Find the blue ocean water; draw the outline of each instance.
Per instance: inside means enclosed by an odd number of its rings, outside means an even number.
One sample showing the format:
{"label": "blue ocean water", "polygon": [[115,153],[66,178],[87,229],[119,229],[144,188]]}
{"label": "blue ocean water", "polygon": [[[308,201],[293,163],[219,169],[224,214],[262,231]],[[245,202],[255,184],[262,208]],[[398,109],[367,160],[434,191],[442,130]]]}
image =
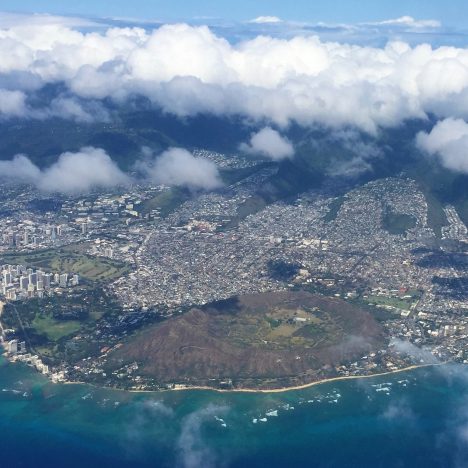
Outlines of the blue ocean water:
{"label": "blue ocean water", "polygon": [[368,379],[360,379],[329,383],[298,391],[270,394],[219,393],[207,391],[192,391],[149,393],[131,393],[79,385],[54,385],[28,368],[0,361],[0,467],[172,467],[448,467],[468,467],[468,370],[463,366],[447,365]]}

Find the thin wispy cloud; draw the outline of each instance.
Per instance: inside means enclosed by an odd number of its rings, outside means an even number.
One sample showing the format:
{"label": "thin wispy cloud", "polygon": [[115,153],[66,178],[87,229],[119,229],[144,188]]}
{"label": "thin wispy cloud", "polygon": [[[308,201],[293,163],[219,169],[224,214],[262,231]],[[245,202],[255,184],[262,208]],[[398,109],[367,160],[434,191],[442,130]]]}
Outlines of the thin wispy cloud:
{"label": "thin wispy cloud", "polygon": [[72,28],[88,28],[99,27],[103,21],[97,21],[89,18],[74,16],[61,16],[42,13],[26,14],[6,12],[0,12],[0,28],[2,29],[13,28],[37,26],[62,26]]}
{"label": "thin wispy cloud", "polygon": [[284,21],[280,18],[276,16],[260,16],[258,17],[253,19],[249,21],[249,23],[260,24],[275,24],[283,22]]}
{"label": "thin wispy cloud", "polygon": [[398,18],[385,20],[377,22],[366,24],[377,26],[394,26],[407,27],[419,29],[424,28],[439,28],[443,25],[440,21],[432,19],[420,20],[414,18],[410,16],[403,16]]}
{"label": "thin wispy cloud", "polygon": [[177,443],[179,455],[178,466],[181,468],[198,468],[202,466],[208,468],[221,466],[221,460],[219,460],[215,451],[210,447],[205,439],[202,435],[202,429],[204,424],[215,416],[223,415],[229,411],[227,407],[210,404],[206,407],[198,410],[188,415],[182,422],[182,428],[180,436]]}

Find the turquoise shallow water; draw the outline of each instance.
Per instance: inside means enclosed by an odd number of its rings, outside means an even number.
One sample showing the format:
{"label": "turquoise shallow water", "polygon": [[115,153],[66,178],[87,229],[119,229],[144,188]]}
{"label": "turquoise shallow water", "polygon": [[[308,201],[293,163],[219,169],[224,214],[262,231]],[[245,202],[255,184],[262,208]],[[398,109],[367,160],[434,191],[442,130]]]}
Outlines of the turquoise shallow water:
{"label": "turquoise shallow water", "polygon": [[329,383],[303,390],[278,394],[222,394],[206,391],[192,391],[140,394],[93,388],[85,385],[53,385],[30,369],[0,361],[0,466],[27,467],[69,467],[88,466],[111,467],[211,467],[280,467],[287,466],[336,467],[464,467],[468,465],[468,370],[460,366],[445,366],[422,369],[390,376]]}

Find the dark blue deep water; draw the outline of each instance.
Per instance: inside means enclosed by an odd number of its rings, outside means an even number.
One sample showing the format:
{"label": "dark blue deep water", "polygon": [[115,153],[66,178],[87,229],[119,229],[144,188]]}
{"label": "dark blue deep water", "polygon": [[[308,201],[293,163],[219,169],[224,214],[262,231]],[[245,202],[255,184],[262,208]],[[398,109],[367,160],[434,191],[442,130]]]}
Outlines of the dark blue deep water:
{"label": "dark blue deep water", "polygon": [[202,391],[193,391],[139,394],[93,388],[83,385],[53,385],[28,368],[0,361],[0,467],[11,467],[193,467],[468,467],[468,369],[460,366],[441,366],[370,379],[361,379],[324,384],[304,390],[277,394],[224,394]]}

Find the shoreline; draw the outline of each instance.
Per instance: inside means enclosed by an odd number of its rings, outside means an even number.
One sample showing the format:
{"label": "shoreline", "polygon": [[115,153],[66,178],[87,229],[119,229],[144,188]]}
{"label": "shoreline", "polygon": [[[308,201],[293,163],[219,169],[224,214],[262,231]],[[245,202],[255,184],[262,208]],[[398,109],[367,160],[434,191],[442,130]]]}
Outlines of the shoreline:
{"label": "shoreline", "polygon": [[[340,381],[379,377],[406,372],[421,368],[439,366],[447,364],[448,363],[438,363],[434,364],[428,364],[414,365],[393,371],[378,373],[370,375],[344,376],[328,378],[309,383],[296,386],[287,387],[272,389],[247,389],[243,388],[235,389],[218,389],[206,386],[198,386],[183,388],[179,388],[160,390],[161,392],[168,391],[188,391],[192,390],[209,391],[214,391],[220,393],[260,393],[267,394],[284,393],[303,390],[319,385]],[[138,390],[130,391],[131,392],[139,392]],[[155,391],[147,391],[151,393]]]}
{"label": "shoreline", "polygon": [[0,300],[0,343],[3,343],[4,339],[3,334],[4,336],[4,330],[3,326],[1,322],[1,317],[3,312],[4,306],[5,308],[6,303]]}
{"label": "shoreline", "polygon": [[[329,383],[349,380],[366,379],[374,378],[401,373],[408,372],[421,368],[441,366],[449,364],[450,361],[446,362],[425,364],[416,364],[400,369],[372,374],[366,375],[340,376],[336,377],[326,378],[305,384],[286,387],[267,389],[242,388],[232,389],[223,389],[207,386],[180,386],[173,388],[167,388],[155,390],[129,390],[120,388],[100,386],[90,383],[84,382],[62,381],[54,382],[49,376],[45,376],[49,383],[57,385],[86,385],[94,388],[132,393],[160,393],[190,391],[207,391],[219,393],[238,393],[267,394],[276,394],[304,390],[312,387]],[[5,303],[0,301],[0,319]],[[3,335],[3,328],[0,320],[0,329]],[[2,343],[2,336],[0,336],[0,346]],[[14,363],[7,357],[7,360],[12,364]]]}
{"label": "shoreline", "polygon": [[190,391],[206,391],[218,393],[242,393],[265,394],[271,394],[286,393],[296,391],[304,390],[312,387],[329,383],[349,380],[368,379],[403,373],[422,368],[442,366],[450,363],[444,362],[438,363],[414,365],[392,371],[384,372],[368,375],[344,376],[325,379],[320,380],[306,384],[296,386],[271,389],[250,389],[246,388],[230,389],[222,389],[206,386],[198,386],[162,389],[156,390],[129,390],[111,387],[103,387],[84,382],[50,382],[59,385],[86,385],[99,389],[143,394],[150,393],[160,393]]}

